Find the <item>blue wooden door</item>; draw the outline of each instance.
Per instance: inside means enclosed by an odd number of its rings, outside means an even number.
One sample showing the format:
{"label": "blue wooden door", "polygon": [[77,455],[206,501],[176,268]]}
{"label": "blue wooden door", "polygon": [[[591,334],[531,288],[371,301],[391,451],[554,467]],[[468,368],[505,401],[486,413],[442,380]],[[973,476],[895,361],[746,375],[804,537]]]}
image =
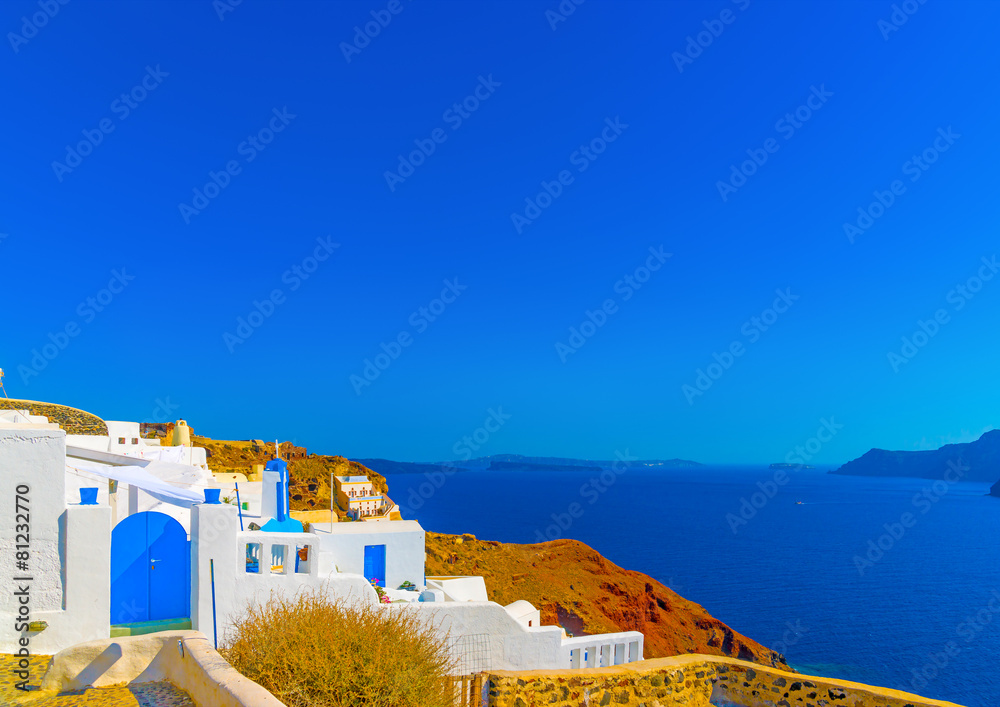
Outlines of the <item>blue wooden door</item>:
{"label": "blue wooden door", "polygon": [[376,577],[377,581],[377,585],[384,588],[386,585],[386,545],[372,545],[364,547],[364,573],[366,578],[370,580]]}
{"label": "blue wooden door", "polygon": [[188,618],[190,613],[190,561],[189,542],[182,526],[174,519],[164,514],[153,512],[144,512],[127,517],[112,530],[111,575],[111,621],[112,625],[175,618]]}
{"label": "blue wooden door", "polygon": [[111,565],[111,625],[146,621],[149,617],[148,587],[149,577],[148,549],[146,545],[146,512],[129,516],[116,525],[112,532]]}
{"label": "blue wooden door", "polygon": [[152,512],[148,514],[146,536],[149,550],[149,592],[150,620],[190,617],[190,551],[186,532],[179,522],[170,516]]}

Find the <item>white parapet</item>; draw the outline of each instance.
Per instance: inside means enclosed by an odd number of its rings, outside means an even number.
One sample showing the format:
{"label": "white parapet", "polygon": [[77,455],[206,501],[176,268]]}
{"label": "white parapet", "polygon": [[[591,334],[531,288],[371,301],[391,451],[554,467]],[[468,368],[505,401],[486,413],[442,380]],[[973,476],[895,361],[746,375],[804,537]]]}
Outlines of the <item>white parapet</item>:
{"label": "white parapet", "polygon": [[216,652],[203,634],[195,631],[175,631],[87,642],[64,649],[54,656],[43,679],[42,689],[61,692],[81,689],[166,680],[188,693],[195,704],[217,707],[283,707],[283,703],[262,687],[239,673]]}
{"label": "white parapet", "polygon": [[636,662],[643,660],[643,651],[644,635],[640,632],[631,631],[616,633],[588,635],[563,639],[561,647],[563,668],[597,668]]}
{"label": "white parapet", "polygon": [[390,610],[411,610],[442,640],[447,642],[455,663],[453,674],[469,674],[485,670],[542,670],[601,667],[637,662],[643,659],[643,634],[635,631],[566,638],[563,629],[557,626],[528,626],[513,611],[494,602],[451,601],[389,605]]}
{"label": "white parapet", "polygon": [[494,602],[456,602],[447,601],[388,605],[389,610],[411,610],[441,639],[447,641],[455,661],[454,674],[469,674],[483,670],[524,670],[564,668],[562,645],[563,633],[561,628],[553,626],[530,628],[523,626],[500,605]]}
{"label": "white parapet", "polygon": [[[264,604],[273,596],[289,598],[304,590],[320,591],[337,600],[375,604],[377,599],[374,589],[362,575],[331,572],[329,558],[324,558],[320,538],[312,533],[278,533],[255,531],[240,531],[237,507],[226,504],[198,504],[191,508],[191,616],[193,628],[205,634],[214,642],[217,630],[220,644],[224,643],[234,624],[246,611],[250,604]],[[214,564],[214,618],[211,569]]]}

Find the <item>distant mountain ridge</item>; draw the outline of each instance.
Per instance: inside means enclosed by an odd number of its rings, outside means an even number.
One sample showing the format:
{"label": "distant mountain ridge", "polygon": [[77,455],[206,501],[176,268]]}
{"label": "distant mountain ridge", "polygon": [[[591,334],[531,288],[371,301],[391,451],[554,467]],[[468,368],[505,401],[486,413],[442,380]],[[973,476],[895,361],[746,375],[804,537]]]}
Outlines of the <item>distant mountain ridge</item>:
{"label": "distant mountain ridge", "polygon": [[597,466],[559,465],[539,464],[527,462],[515,461],[493,461],[487,469],[491,471],[565,471],[588,472],[601,472],[603,467]]}
{"label": "distant mountain ridge", "polygon": [[590,460],[555,457],[536,457],[513,454],[498,454],[489,456],[450,462],[401,462],[383,459],[356,459],[355,461],[382,474],[426,473],[442,471],[473,471],[496,470],[523,471],[568,471],[612,469],[626,463],[632,467],[657,468],[684,468],[704,466],[697,462],[679,459],[659,460],[630,460],[626,462],[615,460]]}
{"label": "distant mountain ridge", "polygon": [[[906,477],[941,479],[951,464],[962,463],[962,481],[993,482],[1000,478],[1000,430],[992,430],[983,434],[979,439],[972,442],[946,445],[936,450],[912,451],[893,451],[873,449],[858,458],[843,465],[830,473],[846,475],[868,476]],[[1000,495],[1000,491],[994,486],[994,495]]]}

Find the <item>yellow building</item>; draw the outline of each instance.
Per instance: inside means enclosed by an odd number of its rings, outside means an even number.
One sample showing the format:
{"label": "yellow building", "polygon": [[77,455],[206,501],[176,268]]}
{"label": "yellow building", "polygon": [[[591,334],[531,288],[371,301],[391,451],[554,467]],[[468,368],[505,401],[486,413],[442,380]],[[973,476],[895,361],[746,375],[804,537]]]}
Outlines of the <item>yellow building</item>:
{"label": "yellow building", "polygon": [[383,506],[386,500],[381,494],[375,492],[371,481],[365,476],[335,476],[335,481],[339,506],[356,519],[386,514]]}

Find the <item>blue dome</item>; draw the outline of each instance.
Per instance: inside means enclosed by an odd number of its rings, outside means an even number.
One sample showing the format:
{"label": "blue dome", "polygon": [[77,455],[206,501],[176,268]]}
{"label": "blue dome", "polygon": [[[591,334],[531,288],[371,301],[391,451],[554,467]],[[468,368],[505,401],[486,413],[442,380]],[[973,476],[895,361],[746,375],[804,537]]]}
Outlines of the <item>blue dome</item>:
{"label": "blue dome", "polygon": [[283,459],[278,458],[268,461],[265,467],[265,471],[287,471],[287,464]]}

